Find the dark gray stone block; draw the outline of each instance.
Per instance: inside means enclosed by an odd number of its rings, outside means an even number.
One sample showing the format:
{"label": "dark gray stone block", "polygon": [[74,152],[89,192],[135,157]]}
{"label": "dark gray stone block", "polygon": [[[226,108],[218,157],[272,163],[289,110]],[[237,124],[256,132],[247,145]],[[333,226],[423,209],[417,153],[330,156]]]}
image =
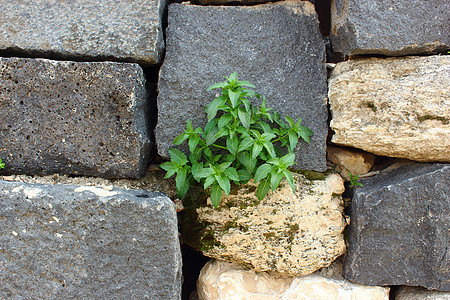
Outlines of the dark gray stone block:
{"label": "dark gray stone block", "polygon": [[0,228],[0,298],[5,299],[180,299],[181,287],[181,254],[179,246],[176,213],[173,202],[164,194],[139,190],[106,189],[90,186],[28,184],[24,183],[0,181],[0,217],[2,224]]}
{"label": "dark gray stone block", "polygon": [[326,170],[327,102],[326,71],[324,63],[325,55],[325,47],[320,32],[316,13],[311,3],[302,1],[283,1],[274,3],[252,6],[197,6],[184,3],[170,5],[168,19],[166,57],[160,72],[158,104],[158,124],[156,130],[156,136],[159,153],[163,156],[168,156],[168,150],[176,136],[184,131],[187,119],[191,118],[194,126],[203,126],[206,122],[205,105],[213,100],[217,90],[206,92],[206,88],[213,83],[225,81],[224,77],[237,70],[240,80],[248,80],[256,86],[256,91],[267,97],[267,105],[279,111],[283,116],[288,115],[295,119],[301,116],[303,125],[310,127],[314,133],[310,145],[302,141],[296,150],[298,168],[322,171]]}
{"label": "dark gray stone block", "polygon": [[344,279],[367,285],[397,285],[420,286],[431,289],[450,291],[450,260],[449,245],[450,203],[449,198],[450,164],[427,164],[409,163],[399,167],[388,170],[373,178],[361,180],[364,186],[355,189],[351,204],[351,218],[349,242],[349,247],[344,266]]}
{"label": "dark gray stone block", "polygon": [[119,63],[85,63],[39,59],[9,58],[0,58],[0,157],[6,164],[5,172],[13,173],[44,174],[58,173],[97,176],[112,178],[123,177],[137,178],[144,174],[147,165],[149,148],[151,144],[147,127],[147,100],[143,70],[137,64]]}
{"label": "dark gray stone block", "polygon": [[406,1],[400,0],[381,0],[377,1],[369,0],[333,0],[331,6],[331,39],[333,50],[347,55],[370,54],[379,54],[391,56],[398,56],[447,52],[450,48],[450,33],[448,29],[450,5],[450,1],[432,0],[427,1],[415,0]]}
{"label": "dark gray stone block", "polygon": [[162,18],[167,6],[167,0],[110,0],[54,1],[13,0],[0,2],[0,50],[7,51],[19,51],[28,55],[37,55],[49,58],[58,57],[68,59],[78,58],[89,59],[111,59],[120,61],[137,62],[143,64],[156,64],[160,62],[164,48],[162,25]]}

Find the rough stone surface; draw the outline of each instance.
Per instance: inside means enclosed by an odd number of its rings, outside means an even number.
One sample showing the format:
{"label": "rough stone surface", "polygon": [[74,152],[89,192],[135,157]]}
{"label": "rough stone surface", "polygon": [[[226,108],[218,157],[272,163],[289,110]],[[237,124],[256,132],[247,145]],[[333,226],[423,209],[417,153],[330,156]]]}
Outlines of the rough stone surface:
{"label": "rough stone surface", "polygon": [[109,59],[136,62],[144,64],[156,64],[160,62],[164,47],[162,27],[162,17],[167,5],[167,0],[146,0],[140,1],[118,0],[106,0],[54,1],[50,0],[38,1],[29,0],[21,1],[13,0],[0,2],[0,51],[10,51],[50,58],[56,57],[68,59],[78,58],[85,59]]}
{"label": "rough stone surface", "polygon": [[137,64],[121,63],[83,63],[64,61],[54,61],[42,59],[0,58],[0,139],[2,144],[0,156],[7,166],[1,171],[10,173],[45,174],[55,173],[99,176],[112,178],[119,177],[135,178],[144,175],[151,143],[149,137],[147,115],[147,102],[143,70]]}
{"label": "rough stone surface", "polygon": [[104,189],[99,187],[68,185],[47,185],[0,181],[0,216],[2,223],[0,230],[0,298],[5,299],[147,299],[180,299],[181,287],[181,254],[179,246],[176,214],[173,202],[163,194],[139,190]]}
{"label": "rough stone surface", "polygon": [[449,1],[432,0],[428,1],[414,0],[407,1],[397,0],[392,1],[352,0],[333,0],[331,6],[331,39],[334,51],[347,55],[366,54],[381,54],[391,56],[399,56],[417,54],[426,54],[440,52],[446,52],[450,47],[450,34],[448,29],[450,5]]}
{"label": "rough stone surface", "polygon": [[316,13],[312,4],[304,1],[282,1],[274,3],[252,6],[197,6],[184,3],[170,5],[167,33],[167,45],[165,60],[160,72],[158,104],[158,125],[155,132],[160,155],[167,157],[174,138],[184,131],[188,117],[192,120],[194,126],[204,126],[206,122],[205,105],[213,100],[217,91],[206,92],[207,87],[214,83],[223,82],[225,77],[237,70],[240,79],[249,81],[256,86],[256,91],[267,97],[267,105],[284,115],[288,115],[295,119],[302,118],[302,124],[311,128],[314,133],[310,145],[302,141],[296,150],[298,168],[326,171],[326,152],[327,118],[325,48],[320,32]]}
{"label": "rough stone surface", "polygon": [[236,4],[247,5],[251,5],[265,3],[270,1],[268,0],[196,0],[191,2],[202,5],[225,5],[230,4],[234,5]]}
{"label": "rough stone surface", "polygon": [[414,287],[402,286],[397,291],[395,294],[395,300],[450,300],[450,292],[433,291],[418,287]]}
{"label": "rough stone surface", "polygon": [[204,267],[201,272],[197,285],[199,300],[212,300],[233,299],[252,300],[250,299],[273,300],[288,300],[292,299],[305,300],[315,299],[319,300],[338,299],[342,300],[346,299],[389,300],[389,288],[379,287],[370,287],[352,283],[342,280],[331,279],[317,275],[311,275],[295,278],[276,278],[264,273],[259,273],[249,270],[245,270],[240,266],[220,261],[210,261]]}
{"label": "rough stone surface", "polygon": [[368,173],[373,166],[375,161],[375,157],[373,154],[360,151],[351,150],[346,148],[341,147],[327,146],[327,158],[332,162],[338,165],[341,169],[340,174],[344,179],[349,180],[350,178],[348,172],[351,172],[352,175],[360,175]]}
{"label": "rough stone surface", "polygon": [[426,57],[413,57],[380,59],[376,58],[354,60],[337,64],[331,75],[329,82],[329,98],[332,115],[332,120],[330,125],[334,132],[332,139],[333,143],[359,148],[378,155],[397,157],[420,161],[450,161],[450,88],[448,81],[450,74],[450,56],[430,56]]}
{"label": "rough stone surface", "polygon": [[245,185],[229,196],[222,199],[218,210],[210,205],[196,209],[197,221],[202,226],[187,224],[193,229],[190,233],[185,231],[184,237],[187,242],[203,252],[206,256],[247,266],[259,272],[269,272],[276,276],[300,276],[308,274],[328,265],[339,256],[345,252],[345,245],[342,231],[346,225],[343,215],[343,201],[340,195],[344,191],[343,180],[338,174],[332,174],[320,180],[310,180],[301,175],[293,174],[297,188],[295,195],[287,183],[282,181],[281,188],[268,194],[262,201],[258,201],[254,193],[256,188],[255,184],[251,182]]}
{"label": "rough stone surface", "polygon": [[450,224],[450,205],[449,200],[450,164],[430,164],[408,163],[395,167],[391,167],[377,176],[360,181],[364,186],[355,189],[351,204],[351,217],[349,241],[349,248],[344,267],[344,278],[354,282],[370,285],[403,285],[418,286],[445,291],[450,291],[450,269],[448,224]]}

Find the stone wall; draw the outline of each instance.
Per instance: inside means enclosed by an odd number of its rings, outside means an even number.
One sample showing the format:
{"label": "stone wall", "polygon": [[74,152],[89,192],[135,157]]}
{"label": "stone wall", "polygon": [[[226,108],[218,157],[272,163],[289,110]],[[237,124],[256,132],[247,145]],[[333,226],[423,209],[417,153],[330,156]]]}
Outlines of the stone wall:
{"label": "stone wall", "polygon": [[[190,290],[182,291],[181,258],[177,214],[183,207],[173,193],[173,182],[163,180],[157,164],[167,158],[173,139],[184,130],[187,118],[197,127],[206,123],[203,107],[214,97],[214,91],[206,92],[207,87],[235,71],[267,98],[268,106],[301,121],[314,132],[310,143],[300,142],[296,149],[297,192],[293,195],[286,185],[259,203],[252,194],[252,183],[230,196],[218,211],[206,206],[181,212],[183,241],[213,259],[199,274],[198,299],[252,298],[258,291],[271,299],[379,299],[429,296],[420,287],[435,290],[429,297],[447,297],[450,290],[449,242],[450,116],[449,3],[444,1],[290,0],[280,2],[212,0],[177,3],[158,1],[2,1],[0,7],[0,158],[6,165],[0,172],[0,255],[0,298],[110,298],[187,299]],[[357,175],[362,185],[348,182]]]}

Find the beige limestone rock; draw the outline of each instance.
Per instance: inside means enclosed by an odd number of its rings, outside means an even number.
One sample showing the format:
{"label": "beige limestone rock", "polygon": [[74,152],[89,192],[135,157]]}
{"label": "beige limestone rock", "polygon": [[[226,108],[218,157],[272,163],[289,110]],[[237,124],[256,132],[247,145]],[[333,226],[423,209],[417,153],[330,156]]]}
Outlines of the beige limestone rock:
{"label": "beige limestone rock", "polygon": [[341,170],[340,174],[344,179],[349,180],[348,172],[350,172],[354,175],[362,175],[367,173],[371,169],[374,164],[375,160],[375,156],[373,154],[361,151],[356,151],[340,147],[328,146],[327,149],[327,156],[330,161],[340,166],[342,170]]}
{"label": "beige limestone rock", "polygon": [[424,288],[419,287],[401,286],[395,294],[395,300],[450,300],[450,292],[444,292],[440,291],[428,290]]}
{"label": "beige limestone rock", "polygon": [[312,299],[317,300],[342,300],[349,299],[380,300],[389,299],[389,288],[381,287],[372,287],[354,284],[344,280],[336,280],[313,274],[307,276],[295,278],[276,278],[264,273],[257,273],[251,270],[245,270],[240,266],[222,261],[212,260],[205,265],[201,272],[197,285],[199,300],[220,300],[224,299],[245,300],[275,300],[279,299],[288,300],[294,299],[301,300],[308,300]]}
{"label": "beige limestone rock", "polygon": [[269,272],[274,275],[280,276],[299,276],[309,274],[321,268],[329,265],[332,261],[345,252],[345,245],[342,232],[346,224],[343,215],[343,201],[340,195],[344,192],[343,180],[337,173],[326,176],[318,172],[323,178],[315,180],[311,180],[300,174],[293,174],[297,189],[294,194],[289,186],[283,180],[279,189],[269,193],[262,201],[258,201],[254,193],[256,186],[252,181],[243,186],[236,193],[222,199],[219,209],[215,209],[210,205],[197,209],[199,222],[205,225],[203,241],[213,241],[208,248],[203,242],[203,254],[210,257],[236,263],[247,266],[259,272]]}
{"label": "beige limestone rock", "polygon": [[353,60],[337,64],[329,80],[329,98],[332,115],[331,127],[335,133],[332,138],[332,142],[361,149],[379,155],[404,158],[419,161],[450,161],[450,86],[448,82],[450,75],[450,55],[437,56],[392,58],[374,58]]}

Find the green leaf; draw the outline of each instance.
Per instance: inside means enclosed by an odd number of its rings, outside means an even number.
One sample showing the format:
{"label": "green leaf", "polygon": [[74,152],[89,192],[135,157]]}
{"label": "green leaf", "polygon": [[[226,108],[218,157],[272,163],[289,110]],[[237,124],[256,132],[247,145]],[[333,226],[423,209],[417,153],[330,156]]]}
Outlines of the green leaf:
{"label": "green leaf", "polygon": [[251,158],[251,154],[248,152],[242,152],[238,154],[238,159],[240,163],[244,165],[248,173],[252,174],[255,166],[256,164],[256,160],[254,160]]}
{"label": "green leaf", "polygon": [[205,111],[207,114],[208,121],[209,121],[215,118],[218,110],[219,110],[219,106],[220,107],[226,103],[226,99],[224,96],[220,96],[220,97],[215,98],[212,102],[205,107]]}
{"label": "green leaf", "polygon": [[309,143],[310,143],[310,136],[314,135],[313,134],[313,132],[307,127],[302,125],[298,127],[300,128],[298,132],[297,132],[302,139]]}
{"label": "green leaf", "polygon": [[184,196],[184,194],[182,193],[185,189],[186,188],[185,186],[187,183],[187,170],[183,168],[178,169],[178,170],[176,178],[175,177],[177,193],[180,198]]}
{"label": "green leaf", "polygon": [[257,183],[263,179],[265,179],[267,176],[272,170],[272,166],[266,163],[258,167],[255,173],[254,180]]}
{"label": "green leaf", "polygon": [[214,128],[213,128],[207,133],[206,140],[206,145],[209,146],[213,144],[218,138],[216,135],[218,132],[219,131],[217,127]]}
{"label": "green leaf", "polygon": [[247,137],[241,142],[238,148],[238,152],[240,152],[249,148],[255,143],[255,140],[253,138],[249,137]]}
{"label": "green leaf", "polygon": [[221,82],[223,83],[216,83],[212,85],[207,88],[207,91],[209,91],[213,89],[220,88],[222,88],[226,86],[226,82]]}
{"label": "green leaf", "polygon": [[209,176],[205,179],[204,186],[205,191],[209,186],[215,182],[216,182],[216,180],[214,176],[215,175],[211,175]]}
{"label": "green leaf", "polygon": [[248,113],[241,108],[239,108],[238,111],[238,115],[241,122],[246,129],[249,129],[250,125],[250,121],[251,117]]}
{"label": "green leaf", "polygon": [[251,88],[255,88],[255,86],[249,82],[247,81],[238,81],[238,84],[242,86],[246,86]]}
{"label": "green leaf", "polygon": [[235,168],[231,167],[230,167],[226,169],[224,173],[229,179],[235,181],[239,181],[240,179],[240,178]]}
{"label": "green leaf", "polygon": [[236,108],[238,105],[238,103],[239,97],[241,93],[240,91],[236,92],[229,90],[228,95],[230,99],[231,105],[232,108]]}
{"label": "green leaf", "polygon": [[220,118],[218,122],[218,128],[220,129],[231,122],[233,120],[233,116],[231,114],[227,113],[220,117]]}
{"label": "green leaf", "polygon": [[185,165],[188,161],[186,155],[179,150],[177,149],[173,149],[173,148],[168,150],[171,158],[173,161],[177,163],[181,166]]}
{"label": "green leaf", "polygon": [[160,166],[163,170],[167,171],[167,172],[164,177],[165,178],[169,178],[173,176],[176,172],[178,170],[178,166],[171,161],[169,162],[167,162],[160,164]]}
{"label": "green leaf", "polygon": [[292,166],[295,162],[295,153],[291,152],[292,153],[289,153],[282,157],[281,159],[286,166]]}
{"label": "green leaf", "polygon": [[259,200],[265,199],[264,198],[268,192],[270,188],[270,184],[268,180],[263,180],[258,186],[256,191],[256,195]]}
{"label": "green leaf", "polygon": [[293,150],[294,150],[298,142],[298,138],[296,134],[294,132],[290,131],[288,134],[289,140],[290,149]]}
{"label": "green leaf", "polygon": [[287,180],[287,181],[291,188],[293,193],[295,193],[296,189],[296,186],[295,186],[293,178],[291,172],[288,170],[283,170],[283,174],[284,174]]}
{"label": "green leaf", "polygon": [[218,208],[222,195],[222,190],[219,185],[215,184],[211,187],[211,201],[212,205],[216,208]]}
{"label": "green leaf", "polygon": [[238,138],[235,134],[232,139],[228,138],[226,141],[227,148],[230,153],[234,155],[236,155],[238,150],[239,142]]}
{"label": "green leaf", "polygon": [[237,72],[233,72],[228,78],[229,81],[231,82],[236,81],[238,77],[238,73]]}
{"label": "green leaf", "polygon": [[174,145],[179,145],[185,141],[187,138],[188,140],[189,134],[185,133],[184,133],[180,135],[175,138],[173,142]]}
{"label": "green leaf", "polygon": [[230,192],[231,186],[230,187],[230,182],[228,178],[225,174],[221,174],[219,175],[215,175],[216,181],[217,181],[219,185],[225,193],[228,196]]}
{"label": "green leaf", "polygon": [[293,128],[295,124],[292,118],[288,116],[285,116],[285,119],[288,123],[291,128]]}
{"label": "green leaf", "polygon": [[253,146],[252,153],[252,159],[256,159],[260,153],[262,151],[263,147],[261,144],[257,143],[256,142]]}
{"label": "green leaf", "polygon": [[241,182],[245,182],[253,178],[252,174],[250,174],[247,170],[243,169],[241,169],[237,171],[239,176],[239,181]]}
{"label": "green leaf", "polygon": [[200,140],[200,138],[197,134],[193,134],[189,140],[188,144],[190,152],[193,152],[194,150],[197,146]]}
{"label": "green leaf", "polygon": [[226,172],[224,171],[230,166],[232,162],[228,162],[230,161],[222,163],[217,167],[217,171],[220,173]]}
{"label": "green leaf", "polygon": [[271,157],[275,157],[276,156],[273,144],[272,143],[268,141],[264,141],[263,144],[267,151]]}
{"label": "green leaf", "polygon": [[278,187],[283,177],[283,174],[275,171],[272,171],[271,174],[271,188],[272,190],[276,190]]}

